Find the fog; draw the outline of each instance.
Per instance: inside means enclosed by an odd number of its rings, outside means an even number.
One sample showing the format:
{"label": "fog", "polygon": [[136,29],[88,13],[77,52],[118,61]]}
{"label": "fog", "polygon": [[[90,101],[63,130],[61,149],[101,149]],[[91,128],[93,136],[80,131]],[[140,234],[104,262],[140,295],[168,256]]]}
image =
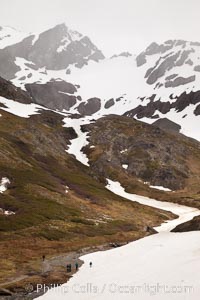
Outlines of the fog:
{"label": "fog", "polygon": [[70,27],[79,31],[84,34],[88,35],[92,40],[107,56],[124,51],[129,51],[133,53],[137,53],[145,48],[153,41],[161,42],[170,39],[182,39],[200,41],[200,33],[199,35],[200,21],[199,14],[200,8],[200,4],[198,0],[170,0],[166,1],[156,0],[102,0],[100,1],[94,0],[0,0],[0,26],[8,25],[26,32],[39,32],[64,22]]}

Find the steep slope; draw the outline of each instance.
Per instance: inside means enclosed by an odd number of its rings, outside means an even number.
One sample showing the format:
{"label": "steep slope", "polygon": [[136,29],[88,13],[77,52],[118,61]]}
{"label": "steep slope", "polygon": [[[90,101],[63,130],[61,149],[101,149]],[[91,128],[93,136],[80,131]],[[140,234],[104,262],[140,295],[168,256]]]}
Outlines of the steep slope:
{"label": "steep slope", "polygon": [[[48,30],[38,35],[30,35],[17,43],[14,43],[0,50],[0,60],[1,64],[0,75],[7,79],[13,79],[16,77],[22,81],[33,76],[34,71],[44,73],[46,69],[54,70],[67,69],[69,65],[73,64],[77,67],[80,68],[91,60],[98,61],[104,58],[103,54],[97,48],[90,40],[87,36],[84,36],[77,32],[70,30],[65,24],[61,24],[53,28]],[[4,62],[6,58],[7,62]],[[14,31],[13,35],[15,35]]]}
{"label": "steep slope", "polygon": [[33,102],[32,98],[29,95],[26,91],[24,91],[17,87],[12,84],[11,82],[4,79],[0,77],[0,96],[9,99],[14,100],[21,103],[29,104]]}
{"label": "steep slope", "polygon": [[[180,132],[200,140],[198,124],[200,112],[199,87],[200,71],[200,59],[199,55],[200,43],[180,40],[168,40],[162,44],[152,43],[147,49],[137,56],[133,56],[128,52],[123,52],[118,55],[113,55],[110,59],[106,59],[100,50],[86,37],[75,31],[70,30],[65,24],[61,24],[38,35],[29,35],[25,38],[0,49],[0,75],[7,79],[11,79],[14,84],[23,88],[28,87],[35,103],[45,103],[45,107],[61,110],[65,109],[71,113],[77,113],[81,115],[93,115],[97,113],[99,117],[111,114],[125,115],[132,118],[140,119],[148,123],[152,123],[161,118],[166,118],[181,126]],[[59,106],[57,100],[54,106],[51,98],[49,102],[43,99],[44,86],[40,88],[37,84],[48,85],[44,88],[52,90],[49,84],[53,79],[65,81],[79,87],[78,94],[80,102],[73,98],[59,95],[61,103]],[[3,36],[2,44],[5,39],[4,28],[1,35]],[[36,90],[37,99],[33,98]],[[59,91],[52,92],[58,95]],[[66,97],[66,106],[64,104]]]}
{"label": "steep slope", "polygon": [[[106,177],[123,183],[131,191],[138,194],[147,195],[155,199],[164,199],[170,201],[199,207],[199,187],[200,165],[200,143],[192,139],[186,137],[178,133],[168,132],[157,127],[125,117],[113,116],[108,116],[98,120],[94,123],[82,126],[82,130],[87,133],[88,144],[83,148],[88,158],[90,167],[102,180]],[[161,191],[169,189],[167,194]]]}
{"label": "steep slope", "polygon": [[[0,97],[0,102],[5,104],[0,109],[0,182],[2,193],[0,193],[0,252],[4,258],[0,264],[0,277],[2,282],[11,277],[18,277],[27,273],[31,282],[35,273],[41,280],[41,264],[39,259],[44,254],[49,257],[56,255],[102,244],[109,248],[109,243],[122,244],[139,238],[151,233],[147,228],[158,225],[165,220],[174,217],[171,213],[128,201],[106,190],[108,176],[112,180],[120,180],[129,191],[162,200],[174,201],[188,205],[199,207],[199,184],[198,180],[200,171],[199,143],[180,135],[174,139],[174,135],[167,133],[156,127],[123,116],[108,116],[95,121],[92,116],[80,118],[76,115],[69,116],[63,112],[54,112],[32,103],[26,93],[16,88],[10,83],[2,79],[4,97]],[[54,93],[58,89],[64,93],[71,91],[73,96],[74,86],[60,81],[51,81]],[[156,185],[162,185],[167,188],[177,189],[176,193],[159,191],[149,184]],[[87,157],[89,167],[82,164],[73,157],[77,153],[81,157],[81,153]],[[6,93],[13,99],[18,96],[18,101],[6,99]],[[91,121],[91,125],[83,125]],[[145,184],[144,180],[150,182]],[[97,119],[101,116],[96,115]]]}
{"label": "steep slope", "polygon": [[35,83],[31,84],[27,84],[25,85],[27,92],[31,95],[32,99],[32,102],[42,105],[50,109],[62,111],[64,110],[69,111],[71,107],[75,105],[78,102],[80,102],[81,98],[77,93],[78,93],[78,86],[76,86],[70,83],[60,80],[58,81],[52,80],[44,84],[39,84]]}
{"label": "steep slope", "polygon": [[[37,273],[40,277],[40,264],[38,260],[43,254],[50,256],[54,254],[64,253],[96,245],[107,244],[114,242],[123,243],[127,241],[136,239],[147,234],[145,227],[155,225],[172,216],[161,211],[127,201],[117,196],[113,195],[105,188],[105,184],[98,180],[98,175],[89,168],[82,165],[66,152],[71,140],[76,139],[76,134],[72,128],[64,128],[63,116],[51,111],[41,111],[37,115],[33,113],[29,118],[21,118],[16,115],[14,106],[11,114],[0,108],[1,115],[0,120],[0,179],[7,178],[9,183],[0,195],[0,251],[3,258],[0,264],[1,282],[10,277]],[[2,214],[2,210],[12,212],[14,214]],[[29,106],[30,104],[20,104]]]}
{"label": "steep slope", "polygon": [[144,120],[145,122],[152,123],[160,118],[166,118],[177,123],[181,126],[181,132],[200,140],[198,124],[199,116],[199,74],[198,70],[199,60],[198,51],[199,53],[200,44],[186,41],[175,40],[173,41],[168,41],[161,45],[154,43],[149,46],[144,52],[135,58],[134,56],[120,56],[110,59],[106,59],[99,63],[91,63],[82,70],[77,70],[71,66],[71,74],[59,74],[64,77],[62,78],[71,82],[75,82],[80,85],[79,92],[82,98],[82,102],[87,104],[87,99],[97,97],[101,99],[101,106],[99,109],[99,115],[119,114]]}

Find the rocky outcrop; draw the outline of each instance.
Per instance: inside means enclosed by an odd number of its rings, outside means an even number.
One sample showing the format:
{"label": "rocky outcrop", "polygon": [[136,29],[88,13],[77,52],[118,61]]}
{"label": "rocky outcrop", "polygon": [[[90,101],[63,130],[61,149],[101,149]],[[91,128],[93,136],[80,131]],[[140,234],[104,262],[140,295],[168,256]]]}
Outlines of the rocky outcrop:
{"label": "rocky outcrop", "polygon": [[76,104],[77,101],[79,96],[77,96],[73,95],[77,92],[77,88],[73,84],[63,81],[51,81],[45,84],[36,84],[38,83],[30,84],[26,84],[25,86],[28,92],[31,96],[33,100],[33,102],[41,105],[46,107],[50,109],[56,110],[56,109],[61,111],[65,109],[65,110],[69,110],[72,106]]}
{"label": "rocky outcrop", "polygon": [[190,221],[186,222],[179,225],[174,229],[173,228],[172,232],[184,232],[195,231],[199,231],[200,229],[200,218],[199,216],[194,218]]}
{"label": "rocky outcrop", "polygon": [[191,76],[187,78],[181,77],[177,77],[175,80],[171,81],[173,80],[166,81],[165,86],[166,88],[173,87],[178,87],[178,86],[187,84],[191,82],[194,82],[196,78],[196,76],[194,75],[192,76]]}
{"label": "rocky outcrop", "polygon": [[160,45],[154,42],[149,46],[146,50],[136,57],[137,66],[139,67],[146,63],[147,61],[147,56],[153,55],[156,54],[162,54],[171,49],[175,43],[175,41],[168,41],[161,45]]}
{"label": "rocky outcrop", "polygon": [[32,102],[32,100],[28,93],[24,91],[19,88],[15,87],[12,83],[0,77],[0,96],[5,98],[9,99],[23,103],[28,104]]}
{"label": "rocky outcrop", "polygon": [[[151,118],[155,116],[155,112],[160,112],[164,114],[168,113],[171,109],[175,109],[178,113],[182,111],[191,104],[198,104],[200,101],[200,91],[196,91],[198,92],[190,92],[188,95],[186,92],[182,93],[179,97],[175,97],[176,100],[171,103],[169,101],[165,102],[163,102],[160,100],[158,100],[154,102],[153,101],[149,102],[146,106],[140,105],[133,109],[125,113],[124,115],[131,117],[135,117],[135,116],[140,119],[146,117]],[[197,106],[194,110],[194,115],[198,115],[199,113],[199,107]],[[157,113],[157,118],[159,118],[159,116]]]}
{"label": "rocky outcrop", "polygon": [[[199,49],[199,43],[194,43],[186,41],[180,40],[169,40],[162,44],[153,43],[144,51],[136,57],[137,66],[140,67],[146,65],[145,75],[146,83],[152,86],[152,93],[160,94],[160,98],[165,95],[167,95],[164,97],[169,98],[166,90],[165,94],[160,90],[164,88],[163,87],[172,89],[174,87],[174,95],[176,95],[176,91],[175,88],[193,83],[197,83],[196,82],[198,74],[194,74],[194,71],[199,72],[199,65],[197,65],[198,61],[200,58],[198,57],[194,59],[194,53],[198,53]],[[184,71],[182,75],[182,67],[185,71],[184,65],[187,65],[188,76],[185,75]],[[136,112],[141,113],[142,108],[140,107]],[[157,113],[156,115],[150,113],[153,118],[157,117]],[[152,110],[152,104],[147,108]],[[146,95],[146,99],[148,99],[150,95]],[[195,63],[196,65],[195,67],[191,67]],[[169,99],[163,99],[165,102]],[[189,87],[191,91],[191,84]],[[173,69],[175,69],[174,74]],[[178,70],[179,67],[180,73]],[[181,90],[184,91],[184,88]]]}
{"label": "rocky outcrop", "polygon": [[107,109],[111,107],[115,104],[113,97],[112,99],[110,99],[105,103],[104,107]]}
{"label": "rocky outcrop", "polygon": [[199,72],[200,72],[200,65],[198,65],[194,67],[194,71]]}
{"label": "rocky outcrop", "polygon": [[116,54],[111,57],[111,59],[119,57],[129,57],[133,55],[129,52],[123,52],[117,55],[118,54]]}
{"label": "rocky outcrop", "polygon": [[[88,37],[77,34],[79,33],[70,32],[68,28],[63,24],[62,24],[41,34],[38,39],[31,48],[27,56],[27,59],[34,62],[38,67],[46,67],[47,69],[58,70],[66,68],[70,65],[74,64],[81,68],[89,59],[97,61],[104,58],[103,54],[92,43]],[[78,39],[72,37],[76,34],[78,35]],[[62,43],[65,43],[65,47]],[[59,52],[59,48],[62,49]]]}
{"label": "rocky outcrop", "polygon": [[164,130],[172,132],[176,132],[179,133],[181,129],[181,126],[170,120],[166,118],[161,118],[163,119],[160,119],[154,122],[152,125],[156,126]]}
{"label": "rocky outcrop", "polygon": [[35,39],[35,35],[31,35],[16,44],[12,45],[0,50],[0,75],[9,80],[14,79],[16,72],[20,70],[20,67],[15,64],[16,57],[25,58],[28,62],[28,66],[36,70],[43,67],[47,69],[56,70],[64,69],[73,64],[77,67],[80,68],[91,60],[98,61],[105,58],[102,53],[91,41],[87,36],[84,36],[77,32],[69,29],[65,24],[61,24],[40,34],[36,41]]}
{"label": "rocky outcrop", "polygon": [[88,99],[86,103],[81,103],[78,107],[77,109],[80,114],[84,116],[89,116],[95,113],[100,110],[101,106],[101,100],[98,98],[90,98],[92,99]]}
{"label": "rocky outcrop", "polygon": [[195,51],[192,49],[190,50],[183,50],[180,56],[180,57],[176,62],[176,66],[182,66],[189,58],[189,54]]}
{"label": "rocky outcrop", "polygon": [[[121,173],[124,172],[130,177],[137,178],[145,182],[149,182],[155,186],[163,186],[172,190],[177,190],[183,188],[188,177],[191,174],[189,165],[187,161],[191,153],[191,147],[185,142],[190,140],[181,135],[177,135],[175,139],[173,134],[153,125],[149,125],[129,118],[111,115],[100,119],[93,124],[83,126],[83,129],[89,133],[89,141],[91,145],[95,145],[95,148],[91,150],[88,145],[85,149],[90,161],[90,166],[93,171],[107,178],[112,175],[116,177],[117,172]],[[129,166],[124,170],[123,165]]]}
{"label": "rocky outcrop", "polygon": [[198,116],[199,114],[200,116],[200,103],[197,107],[196,105],[196,109],[194,111],[194,115]]}
{"label": "rocky outcrop", "polygon": [[173,74],[168,76],[165,78],[166,81],[171,80],[177,77],[179,75],[177,74]]}
{"label": "rocky outcrop", "polygon": [[8,48],[0,50],[0,76],[8,80],[14,79],[15,75],[19,70],[20,72],[20,67],[15,64],[15,56],[8,50],[10,49],[8,46]]}
{"label": "rocky outcrop", "polygon": [[151,85],[152,84],[153,84],[160,78],[165,75],[166,71],[168,71],[172,69],[174,67],[177,60],[180,54],[180,52],[173,54],[166,58],[165,60],[160,63],[160,59],[156,64],[153,68],[152,68],[147,80],[147,83]]}

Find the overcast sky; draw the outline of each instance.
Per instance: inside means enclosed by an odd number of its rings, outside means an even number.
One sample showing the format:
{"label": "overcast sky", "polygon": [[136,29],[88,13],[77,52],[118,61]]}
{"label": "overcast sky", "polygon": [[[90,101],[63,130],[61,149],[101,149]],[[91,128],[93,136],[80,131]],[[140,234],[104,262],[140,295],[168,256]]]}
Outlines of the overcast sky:
{"label": "overcast sky", "polygon": [[77,30],[82,33],[88,35],[91,39],[107,56],[124,51],[129,51],[133,53],[137,53],[145,48],[153,41],[163,41],[173,38],[200,41],[200,0],[55,0],[0,0],[0,26],[9,25],[26,32],[39,32],[64,22],[70,27]]}

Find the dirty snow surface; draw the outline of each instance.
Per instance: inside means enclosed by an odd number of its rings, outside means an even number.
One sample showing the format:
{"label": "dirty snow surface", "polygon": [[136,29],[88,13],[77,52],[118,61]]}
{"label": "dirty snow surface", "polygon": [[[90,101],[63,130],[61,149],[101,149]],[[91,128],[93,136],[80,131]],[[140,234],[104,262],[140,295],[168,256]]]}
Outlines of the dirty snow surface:
{"label": "dirty snow surface", "polygon": [[[83,256],[84,264],[76,274],[66,284],[52,289],[44,295],[38,298],[42,300],[60,300],[64,299],[77,300],[87,300],[100,299],[105,300],[137,299],[146,300],[150,299],[181,300],[185,299],[190,300],[199,300],[200,290],[199,277],[198,275],[200,267],[200,232],[174,233],[170,232],[176,225],[191,219],[200,214],[199,210],[171,203],[157,201],[152,199],[132,194],[126,192],[119,182],[114,182],[108,179],[107,188],[112,192],[131,201],[135,201],[140,203],[172,212],[179,216],[177,219],[164,223],[155,229],[160,233],[143,238],[125,246],[107,251],[97,252]],[[89,266],[90,262],[93,263],[92,267]]]}

